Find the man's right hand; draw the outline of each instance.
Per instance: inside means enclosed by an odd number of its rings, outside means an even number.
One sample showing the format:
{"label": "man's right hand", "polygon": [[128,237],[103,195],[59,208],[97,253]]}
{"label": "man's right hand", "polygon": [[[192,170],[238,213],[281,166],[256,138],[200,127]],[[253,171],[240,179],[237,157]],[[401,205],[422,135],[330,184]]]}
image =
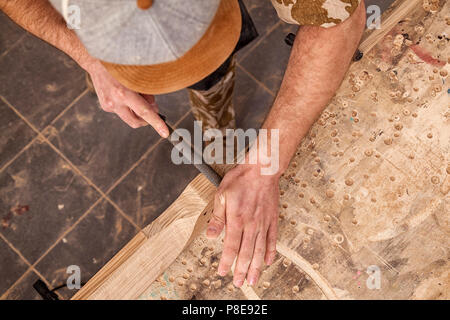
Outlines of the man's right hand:
{"label": "man's right hand", "polygon": [[96,60],[85,69],[90,75],[102,109],[107,112],[115,113],[126,123],[133,128],[138,128],[149,124],[156,130],[161,137],[167,138],[170,133],[165,123],[158,115],[158,108],[153,95],[146,95],[137,93],[125,87],[112,77],[100,61]]}

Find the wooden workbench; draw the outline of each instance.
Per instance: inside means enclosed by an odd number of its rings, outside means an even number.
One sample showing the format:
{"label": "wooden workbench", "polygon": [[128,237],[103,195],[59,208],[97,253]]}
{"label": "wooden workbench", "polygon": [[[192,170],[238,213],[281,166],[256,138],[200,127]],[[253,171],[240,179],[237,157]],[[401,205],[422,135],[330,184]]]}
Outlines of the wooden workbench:
{"label": "wooden workbench", "polygon": [[[204,228],[211,212],[215,188],[202,176],[198,176],[162,215],[138,235],[75,295],[74,299],[377,299],[450,299],[449,245],[450,241],[449,216],[450,162],[450,110],[448,81],[449,63],[450,5],[448,1],[405,0],[396,2],[384,17],[382,29],[368,33],[360,48],[366,53],[361,61],[353,63],[344,82],[333,100],[298,148],[298,152],[281,181],[278,254],[274,264],[264,269],[258,285],[239,289],[232,286],[232,274],[221,279],[216,272],[223,242],[205,239]],[[380,271],[381,287],[377,289],[365,283],[369,276],[366,271],[370,267]]]}

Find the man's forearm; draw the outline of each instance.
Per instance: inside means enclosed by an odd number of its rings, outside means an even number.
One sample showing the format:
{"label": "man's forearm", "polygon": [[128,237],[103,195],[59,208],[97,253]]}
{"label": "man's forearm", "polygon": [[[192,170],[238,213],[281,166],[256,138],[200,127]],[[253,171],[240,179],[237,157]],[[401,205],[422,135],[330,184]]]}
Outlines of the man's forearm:
{"label": "man's forearm", "polygon": [[63,18],[53,7],[48,0],[0,0],[0,9],[15,22],[31,33],[59,49],[63,51],[75,60],[83,69],[88,69],[90,65],[97,60],[89,55],[73,30],[68,29]]}
{"label": "man's forearm", "polygon": [[300,28],[295,41],[287,69],[279,92],[272,108],[263,126],[267,129],[279,129],[280,151],[280,174],[286,169],[299,144],[310,128],[330,101],[341,84],[353,56],[359,44],[366,22],[364,2],[352,16],[340,25],[328,29],[306,26]]}

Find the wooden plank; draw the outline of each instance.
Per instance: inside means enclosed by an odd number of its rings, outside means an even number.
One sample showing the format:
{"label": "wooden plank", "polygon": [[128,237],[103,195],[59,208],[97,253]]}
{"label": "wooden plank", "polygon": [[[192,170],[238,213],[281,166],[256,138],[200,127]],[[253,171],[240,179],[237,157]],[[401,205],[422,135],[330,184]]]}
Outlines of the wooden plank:
{"label": "wooden plank", "polygon": [[[446,37],[450,30],[446,14],[450,9],[448,1],[442,1],[439,10],[434,13],[426,12],[419,4],[410,10],[403,22],[393,24],[393,28],[369,44],[373,47],[361,61],[353,64],[341,88],[300,146],[296,155],[280,183],[281,195],[277,260],[273,265],[264,269],[261,279],[255,287],[240,290],[231,285],[232,274],[221,278],[215,273],[222,248],[222,241],[207,240],[203,231],[211,211],[215,188],[202,177],[197,177],[175,203],[144,231],[147,239],[128,246],[92,279],[74,298],[209,299],[334,299],[338,298],[361,299],[448,299],[450,290],[449,255],[450,236],[448,206],[450,182],[450,141],[448,92],[449,52]],[[366,286],[366,269],[373,264],[381,271],[381,289],[373,290]]]}
{"label": "wooden plank", "polygon": [[75,295],[72,299],[136,299],[177,257],[188,243],[194,229],[199,216],[214,194],[215,188],[204,176],[199,175],[192,181],[174,203],[150,225],[139,234],[104,267]]}

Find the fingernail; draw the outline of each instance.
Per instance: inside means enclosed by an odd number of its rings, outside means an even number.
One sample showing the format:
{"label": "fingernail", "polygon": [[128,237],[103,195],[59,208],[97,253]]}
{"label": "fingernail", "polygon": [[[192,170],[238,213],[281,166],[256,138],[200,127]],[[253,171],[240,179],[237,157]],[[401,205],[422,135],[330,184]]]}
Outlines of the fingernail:
{"label": "fingernail", "polygon": [[167,129],[165,128],[161,128],[160,130],[159,128],[159,133],[163,138],[167,138],[169,135],[169,133]]}
{"label": "fingernail", "polygon": [[251,277],[248,281],[249,285],[252,286],[256,283],[256,278],[255,277]]}
{"label": "fingernail", "polygon": [[241,287],[243,284],[243,280],[236,280],[235,282],[234,280],[234,285],[237,287]]}
{"label": "fingernail", "polygon": [[223,277],[224,276],[225,276],[227,272],[223,270],[218,270],[218,274]]}

